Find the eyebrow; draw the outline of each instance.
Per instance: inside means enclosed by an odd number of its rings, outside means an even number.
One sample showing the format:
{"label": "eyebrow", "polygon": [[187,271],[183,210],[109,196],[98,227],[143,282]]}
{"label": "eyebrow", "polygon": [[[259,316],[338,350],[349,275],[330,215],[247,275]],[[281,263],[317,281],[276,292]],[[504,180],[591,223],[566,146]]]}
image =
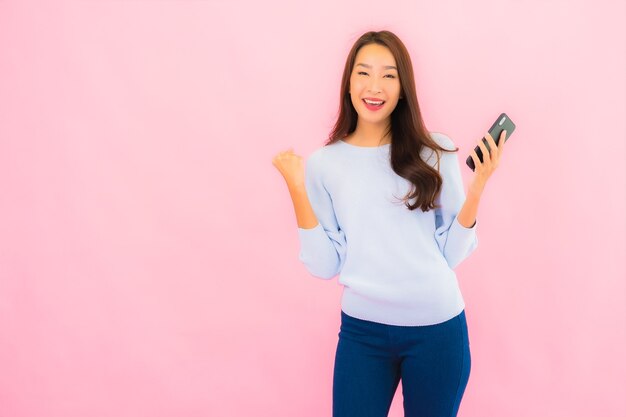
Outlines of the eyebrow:
{"label": "eyebrow", "polygon": [[[367,68],[372,68],[372,66],[367,64],[361,63],[359,63],[355,65],[358,66],[363,66]],[[382,68],[387,69],[393,69],[397,70],[398,69],[394,66],[390,66],[389,64],[389,66],[385,66]]]}

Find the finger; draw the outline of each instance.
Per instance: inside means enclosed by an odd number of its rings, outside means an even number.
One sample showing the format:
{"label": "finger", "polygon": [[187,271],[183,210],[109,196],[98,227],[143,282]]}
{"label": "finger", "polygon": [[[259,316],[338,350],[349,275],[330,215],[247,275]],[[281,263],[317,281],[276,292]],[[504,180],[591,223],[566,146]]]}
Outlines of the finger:
{"label": "finger", "polygon": [[488,144],[489,142],[489,146],[491,149],[491,144],[492,142],[495,143],[495,141],[489,132],[488,131],[484,137],[485,141],[480,141],[484,143],[486,141]]}
{"label": "finger", "polygon": [[483,163],[485,166],[489,166],[491,157],[489,152],[487,149],[487,148],[482,139],[479,142],[479,146],[481,149],[483,157]]}
{"label": "finger", "polygon": [[506,137],[508,134],[509,133],[505,130],[502,131],[501,136],[498,146],[500,153],[501,153],[504,147],[504,144],[507,139],[508,141],[508,138]]}
{"label": "finger", "polygon": [[472,158],[474,162],[475,167],[475,171],[481,171],[482,169],[482,163],[481,163],[479,158],[478,155],[475,150],[472,150],[471,154],[470,155]]}
{"label": "finger", "polygon": [[489,142],[490,154],[492,161],[497,159],[498,155],[498,148],[492,136],[488,133],[487,136],[487,141]]}

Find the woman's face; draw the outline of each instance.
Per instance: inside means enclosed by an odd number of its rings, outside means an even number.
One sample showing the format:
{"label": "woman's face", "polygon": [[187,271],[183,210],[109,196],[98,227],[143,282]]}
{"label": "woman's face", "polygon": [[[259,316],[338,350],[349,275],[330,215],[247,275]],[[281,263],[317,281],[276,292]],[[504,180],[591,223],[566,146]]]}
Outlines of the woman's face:
{"label": "woman's face", "polygon": [[[356,56],[350,79],[350,94],[352,103],[360,119],[374,123],[386,120],[396,107],[401,91],[401,87],[395,60],[392,54],[387,47],[377,44],[369,44],[360,48]],[[375,101],[383,101],[382,106],[369,105],[365,102],[366,98]]]}

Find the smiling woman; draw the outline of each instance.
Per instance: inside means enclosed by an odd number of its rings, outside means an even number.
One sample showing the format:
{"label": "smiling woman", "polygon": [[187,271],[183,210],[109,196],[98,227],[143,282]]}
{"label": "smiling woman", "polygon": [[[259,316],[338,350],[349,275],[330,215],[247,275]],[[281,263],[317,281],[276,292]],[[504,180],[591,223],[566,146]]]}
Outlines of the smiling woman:
{"label": "smiling woman", "polygon": [[[410,210],[419,208],[426,210],[435,208],[434,201],[442,186],[442,180],[438,170],[425,163],[420,156],[424,147],[440,152],[457,152],[458,148],[451,150],[443,147],[431,137],[423,122],[416,94],[411,58],[403,43],[396,35],[388,31],[366,33],[356,42],[349,53],[345,64],[340,91],[340,110],[338,119],[326,143],[327,146],[339,140],[358,146],[377,146],[393,142],[391,149],[391,165],[396,174],[413,184],[413,191],[405,196],[404,200]],[[376,107],[371,101],[384,102]],[[412,199],[416,200],[412,203],[408,201]]]}
{"label": "smiling woman", "polygon": [[344,287],[341,304],[341,325],[335,359],[333,383],[333,416],[387,416],[400,379],[403,383],[405,416],[455,416],[469,379],[471,358],[463,298],[453,270],[477,248],[476,224],[469,209],[460,224],[459,213],[466,200],[455,145],[446,135],[429,132],[424,125],[417,100],[411,60],[404,44],[390,31],[366,32],[353,45],[345,62],[340,91],[340,106],[337,120],[325,145],[311,154],[304,167],[302,158],[291,150],[279,153],[272,161],[286,180],[295,208],[301,247],[299,258],[313,276],[328,280],[340,273],[339,282]]}

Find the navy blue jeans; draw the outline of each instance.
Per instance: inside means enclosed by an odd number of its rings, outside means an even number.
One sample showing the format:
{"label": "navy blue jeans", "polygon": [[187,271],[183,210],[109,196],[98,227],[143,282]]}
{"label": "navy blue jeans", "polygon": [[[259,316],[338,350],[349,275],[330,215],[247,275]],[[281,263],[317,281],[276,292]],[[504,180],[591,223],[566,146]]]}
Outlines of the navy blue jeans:
{"label": "navy blue jeans", "polygon": [[400,326],[378,323],[349,316],[342,310],[339,337],[335,359],[333,381],[333,417],[387,417],[398,383],[402,380],[403,405],[405,417],[456,417],[470,374],[471,358],[467,324],[464,310],[454,318],[439,324],[423,326]]}

